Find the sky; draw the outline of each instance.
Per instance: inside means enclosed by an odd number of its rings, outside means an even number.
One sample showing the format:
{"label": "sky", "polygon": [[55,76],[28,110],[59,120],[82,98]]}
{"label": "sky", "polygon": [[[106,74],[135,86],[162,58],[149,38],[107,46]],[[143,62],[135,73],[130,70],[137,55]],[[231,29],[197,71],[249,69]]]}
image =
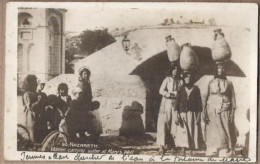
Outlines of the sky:
{"label": "sky", "polygon": [[218,25],[234,26],[245,27],[249,27],[250,23],[250,11],[246,7],[242,7],[236,4],[232,5],[227,5],[223,6],[213,5],[205,6],[196,4],[192,5],[175,4],[173,3],[167,5],[166,3],[158,5],[154,3],[145,4],[127,3],[108,4],[100,3],[85,3],[84,5],[80,5],[76,7],[67,7],[66,18],[66,27],[65,31],[76,32],[80,32],[84,30],[88,29],[92,30],[96,28],[102,28],[104,27],[110,30],[117,28],[131,28],[146,25],[155,25],[163,22],[164,18],[175,18],[181,16],[188,19],[192,18],[205,19],[205,22],[207,22],[209,18],[215,18]]}

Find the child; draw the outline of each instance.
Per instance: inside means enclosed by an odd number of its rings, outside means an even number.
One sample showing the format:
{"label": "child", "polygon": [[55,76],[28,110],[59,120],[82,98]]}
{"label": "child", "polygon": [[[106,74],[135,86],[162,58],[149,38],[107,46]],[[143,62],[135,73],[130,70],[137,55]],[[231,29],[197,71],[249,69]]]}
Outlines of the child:
{"label": "child", "polygon": [[71,101],[72,101],[71,96],[68,95],[68,89],[69,89],[67,84],[65,83],[60,83],[58,86],[58,95],[59,107],[61,110],[64,116],[67,111],[70,105]]}
{"label": "child", "polygon": [[176,99],[175,110],[178,114],[176,120],[179,120],[175,123],[179,126],[177,126],[176,138],[175,143],[177,147],[181,147],[182,149],[181,155],[185,155],[185,148],[190,150],[190,155],[192,155],[192,150],[196,148],[198,148],[199,134],[200,126],[200,117],[202,109],[200,89],[196,86],[194,85],[193,80],[193,75],[190,73],[185,73],[183,79],[184,85],[178,90]]}
{"label": "child", "polygon": [[58,130],[59,128],[60,121],[61,121],[63,117],[64,119],[64,116],[62,112],[58,107],[58,99],[56,95],[51,94],[51,95],[48,96],[49,105],[47,106],[46,106],[45,110],[46,110],[48,117],[47,115],[48,119],[47,123],[48,129],[49,131]]}
{"label": "child", "polygon": [[70,108],[70,109],[67,114],[65,120],[67,125],[68,133],[70,137],[71,140],[75,142],[79,141],[79,139],[83,139],[86,137],[85,133],[87,132],[88,126],[87,119],[88,117],[87,116],[90,109],[90,103],[87,107],[86,103],[83,98],[82,93],[82,89],[78,87],[76,87],[72,92],[74,98],[71,103]]}

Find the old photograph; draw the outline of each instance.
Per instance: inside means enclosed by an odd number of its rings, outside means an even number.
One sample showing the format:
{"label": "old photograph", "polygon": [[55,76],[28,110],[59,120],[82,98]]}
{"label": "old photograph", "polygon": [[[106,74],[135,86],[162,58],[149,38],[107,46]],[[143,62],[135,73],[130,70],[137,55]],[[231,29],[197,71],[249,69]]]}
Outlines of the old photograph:
{"label": "old photograph", "polygon": [[5,159],[10,160],[21,160],[110,161],[155,162],[252,162],[256,161],[257,143],[257,64],[258,8],[256,4],[230,3],[59,3],[44,2],[40,3],[18,2],[7,3],[6,39],[5,128]]}

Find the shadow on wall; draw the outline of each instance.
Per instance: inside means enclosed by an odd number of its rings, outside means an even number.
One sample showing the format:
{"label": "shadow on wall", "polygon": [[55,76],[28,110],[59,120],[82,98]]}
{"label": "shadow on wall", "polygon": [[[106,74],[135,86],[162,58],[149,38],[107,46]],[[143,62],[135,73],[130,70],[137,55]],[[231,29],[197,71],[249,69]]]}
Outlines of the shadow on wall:
{"label": "shadow on wall", "polygon": [[103,130],[102,129],[102,121],[99,113],[100,103],[99,101],[93,101],[91,105],[91,110],[89,112],[87,124],[91,126],[87,127],[89,128],[88,131],[91,134],[95,134],[97,135],[102,134]]}
{"label": "shadow on wall", "polygon": [[119,130],[119,135],[133,136],[144,135],[145,131],[143,123],[141,116],[142,113],[143,115],[143,107],[139,102],[135,101],[133,101],[131,105],[132,106],[125,106],[122,115],[122,122],[121,126]]}
{"label": "shadow on wall", "polygon": [[160,53],[147,60],[137,67],[136,69],[132,71],[131,75],[138,75],[142,80],[143,81],[147,91],[146,96],[146,119],[145,124],[146,122],[146,131],[150,132],[154,132],[156,131],[157,121],[159,110],[161,99],[161,97],[159,93],[159,89],[162,82],[166,75],[168,68],[170,65],[170,63],[167,56],[167,51],[164,51]]}
{"label": "shadow on wall", "polygon": [[[131,75],[137,75],[141,78],[144,83],[147,90],[146,111],[146,132],[156,132],[157,122],[160,104],[161,102],[161,96],[159,93],[159,89],[163,80],[166,76],[168,69],[170,65],[170,62],[167,56],[167,51],[164,51],[157,54],[145,61],[134,69],[131,73]],[[215,66],[215,63],[212,58],[211,53],[211,49],[207,47],[192,46],[197,55],[199,63],[199,69],[196,79],[197,82],[203,75],[213,75]],[[232,61],[228,61],[226,71],[228,76],[234,76],[245,77],[245,75],[238,65]]]}

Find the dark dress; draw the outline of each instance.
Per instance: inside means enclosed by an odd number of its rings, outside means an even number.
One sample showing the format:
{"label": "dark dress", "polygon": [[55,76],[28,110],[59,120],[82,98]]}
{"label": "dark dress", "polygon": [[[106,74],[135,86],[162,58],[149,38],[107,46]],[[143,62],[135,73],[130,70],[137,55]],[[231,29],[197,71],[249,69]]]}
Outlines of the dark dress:
{"label": "dark dress", "polygon": [[61,110],[58,108],[54,106],[49,105],[48,107],[47,105],[45,109],[48,114],[48,120],[46,120],[50,123],[51,129],[48,130],[52,131],[55,130],[59,130],[59,125],[61,121],[64,116]]}
{"label": "dark dress", "polygon": [[65,120],[67,125],[69,135],[73,141],[76,137],[76,133],[83,134],[87,131],[88,127],[87,117],[89,110],[89,105],[88,105],[82,100],[72,100],[70,107],[70,109],[67,113]]}
{"label": "dark dress", "polygon": [[38,94],[37,92],[38,99],[40,96],[40,101],[39,101],[37,110],[35,112],[35,124],[34,128],[35,136],[34,135],[35,142],[39,142],[38,143],[42,142],[45,137],[46,137],[48,133],[47,124],[47,114],[45,110],[45,108],[48,104],[48,100],[47,95],[43,92],[39,92]]}
{"label": "dark dress", "polygon": [[199,121],[197,124],[197,120],[199,120],[202,110],[202,106],[200,90],[197,86],[194,86],[190,89],[186,88],[184,85],[178,90],[176,100],[175,109],[178,113],[179,120],[179,124],[176,129],[176,137],[175,142],[177,147],[184,147],[192,149],[197,149],[202,147],[203,145],[202,131],[201,126]]}
{"label": "dark dress", "polygon": [[77,85],[80,89],[81,87],[82,93],[82,97],[84,100],[86,104],[90,104],[90,101],[91,103],[93,97],[92,94],[92,90],[90,82],[85,80],[79,79],[78,85]]}
{"label": "dark dress", "polygon": [[62,111],[62,112],[64,116],[69,108],[71,101],[72,101],[71,96],[67,95],[68,96],[60,96],[59,94],[58,99],[58,106],[61,111]]}
{"label": "dark dress", "polygon": [[102,125],[99,113],[98,114],[98,110],[92,110],[93,108],[92,103],[93,105],[92,100],[93,96],[92,95],[92,91],[90,81],[83,80],[80,78],[77,86],[82,89],[82,96],[83,102],[84,100],[83,106],[85,106],[86,110],[84,111],[87,111],[85,115],[87,117],[85,117],[87,121],[87,132],[90,134],[97,136],[101,134],[102,132]]}

